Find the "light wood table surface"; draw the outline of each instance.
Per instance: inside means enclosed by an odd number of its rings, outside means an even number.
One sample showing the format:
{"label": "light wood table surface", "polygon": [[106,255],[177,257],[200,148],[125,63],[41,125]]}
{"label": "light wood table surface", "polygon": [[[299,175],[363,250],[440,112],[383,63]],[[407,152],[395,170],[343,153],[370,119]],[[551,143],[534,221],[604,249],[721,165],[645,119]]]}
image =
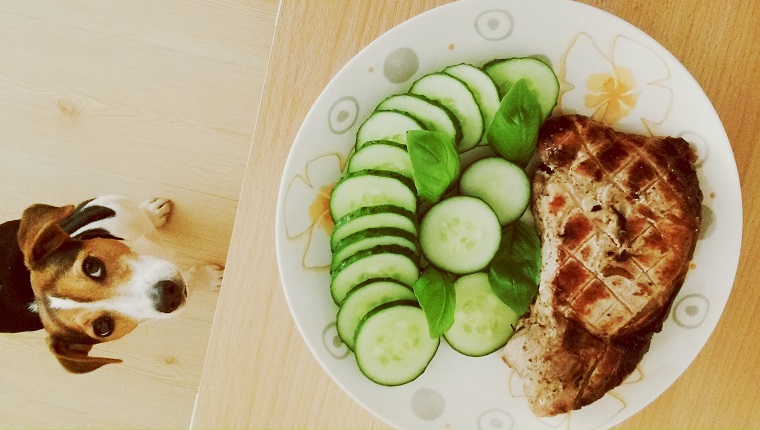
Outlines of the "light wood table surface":
{"label": "light wood table surface", "polygon": [[[350,399],[317,364],[294,325],[280,285],[274,243],[276,199],[284,163],[295,136],[309,108],[332,77],[361,49],[391,27],[446,1],[362,1],[284,0],[280,8],[272,54],[230,250],[226,276],[217,310],[194,418],[193,427],[294,428],[385,428],[389,427]],[[760,428],[760,338],[754,318],[760,313],[760,291],[756,288],[760,202],[760,183],[751,180],[760,176],[760,66],[760,2],[753,0],[729,0],[720,2],[664,0],[588,0],[583,1],[619,16],[643,30],[671,51],[691,72],[712,101],[726,129],[734,151],[742,184],[744,212],[743,250],[734,288],[720,323],[708,343],[685,374],[657,400],[619,427],[623,428]]]}
{"label": "light wood table surface", "polygon": [[[170,222],[162,228],[159,236],[181,266],[225,263],[269,56],[278,0],[191,0],[169,1],[139,0],[58,0],[9,1],[0,3],[0,223],[19,218],[25,207],[35,203],[58,205],[77,203],[104,194],[122,194],[138,201],[155,196],[171,198],[173,206]],[[145,324],[122,339],[96,346],[92,355],[124,359],[123,364],[107,366],[87,375],[69,374],[48,350],[45,330],[23,333],[0,333],[0,428],[118,428],[188,428],[192,414],[218,296],[216,288],[192,287],[191,299],[178,317],[155,324]]]}

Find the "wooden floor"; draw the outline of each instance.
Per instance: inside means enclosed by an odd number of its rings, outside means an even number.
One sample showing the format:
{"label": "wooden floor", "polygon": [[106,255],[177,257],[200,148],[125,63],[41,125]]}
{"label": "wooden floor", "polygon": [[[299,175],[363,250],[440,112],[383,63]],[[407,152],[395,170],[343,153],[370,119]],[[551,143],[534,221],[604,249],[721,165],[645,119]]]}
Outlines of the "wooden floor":
{"label": "wooden floor", "polygon": [[[104,194],[120,193],[138,200],[154,196],[170,197],[176,207],[162,237],[184,265],[225,262],[273,34],[277,0],[75,1],[11,1],[0,6],[0,221],[19,218],[21,211],[31,203],[67,204]],[[186,311],[176,319],[140,327],[126,338],[94,348],[95,353],[124,359],[122,365],[109,365],[89,375],[67,375],[47,350],[43,332],[0,335],[0,428],[187,428],[191,417],[217,297],[214,290],[200,290],[191,295]]]}

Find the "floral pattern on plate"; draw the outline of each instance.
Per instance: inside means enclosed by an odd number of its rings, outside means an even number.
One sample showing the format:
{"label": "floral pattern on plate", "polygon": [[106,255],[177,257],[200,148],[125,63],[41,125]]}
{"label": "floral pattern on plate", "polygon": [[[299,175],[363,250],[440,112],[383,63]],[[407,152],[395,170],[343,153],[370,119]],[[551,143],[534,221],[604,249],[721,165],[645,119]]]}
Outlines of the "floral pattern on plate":
{"label": "floral pattern on plate", "polygon": [[[288,240],[302,240],[302,236],[307,236],[304,247],[302,262],[304,268],[327,268],[330,264],[329,239],[334,225],[329,210],[329,200],[332,189],[342,175],[341,158],[335,154],[327,154],[313,160],[306,165],[303,173],[292,178],[287,188],[285,199],[285,224]],[[309,204],[304,206],[304,201]]]}
{"label": "floral pattern on plate", "polygon": [[616,127],[641,134],[651,133],[648,123],[660,123],[664,121],[671,107],[672,91],[665,83],[670,77],[670,72],[663,60],[653,51],[645,46],[621,35],[615,37],[610,54],[605,54],[587,33],[581,33],[576,38],[566,53],[560,77],[567,89],[560,97],[559,105],[562,111],[582,114]]}

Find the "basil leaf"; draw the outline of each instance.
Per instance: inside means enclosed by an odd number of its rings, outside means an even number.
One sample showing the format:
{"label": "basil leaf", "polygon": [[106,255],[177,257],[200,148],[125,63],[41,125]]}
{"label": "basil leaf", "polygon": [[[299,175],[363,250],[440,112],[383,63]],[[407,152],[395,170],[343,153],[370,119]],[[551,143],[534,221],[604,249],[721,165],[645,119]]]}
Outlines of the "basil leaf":
{"label": "basil leaf", "polygon": [[525,268],[527,275],[528,273],[535,284],[539,283],[541,264],[541,250],[539,238],[535,230],[526,224],[519,221],[513,224],[514,232],[513,231],[511,254],[517,258],[522,257],[522,261],[526,263]]}
{"label": "basil leaf", "polygon": [[502,301],[519,315],[523,315],[527,312],[537,293],[541,267],[540,242],[535,231],[521,221],[517,221],[503,230],[500,248],[489,266],[489,281],[495,293]]}
{"label": "basil leaf", "polygon": [[411,162],[414,182],[419,196],[426,201],[434,203],[440,200],[443,195],[457,179],[460,173],[460,162],[459,155],[456,150],[454,141],[443,133],[425,130],[412,130],[407,133],[407,147]]}
{"label": "basil leaf", "polygon": [[413,284],[413,289],[427,320],[431,338],[437,338],[447,331],[452,326],[454,319],[455,305],[456,301],[452,275],[446,272],[441,271],[430,265],[422,274],[420,278]]}
{"label": "basil leaf", "polygon": [[539,129],[543,119],[543,115],[535,93],[528,86],[527,81],[521,79],[512,85],[502,100],[499,108],[494,118],[486,131],[486,139],[491,148],[498,154],[506,159],[524,167],[528,164],[535,152]]}

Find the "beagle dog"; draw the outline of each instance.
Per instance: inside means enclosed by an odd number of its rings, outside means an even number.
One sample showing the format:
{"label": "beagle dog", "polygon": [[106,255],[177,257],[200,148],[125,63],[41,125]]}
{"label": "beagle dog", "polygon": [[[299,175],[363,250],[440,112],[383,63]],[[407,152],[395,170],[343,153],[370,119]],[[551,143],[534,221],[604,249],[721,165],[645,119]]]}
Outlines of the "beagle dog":
{"label": "beagle dog", "polygon": [[107,364],[122,362],[116,359],[89,356],[90,349],[96,344],[121,338],[145,321],[172,317],[183,307],[187,298],[187,283],[179,268],[167,257],[167,253],[158,245],[156,228],[165,224],[171,210],[171,202],[165,199],[148,200],[139,205],[122,196],[103,196],[84,202],[76,207],[72,205],[60,207],[36,204],[26,209],[20,219],[0,224],[0,332],[19,332],[46,329],[49,347],[64,368],[73,373],[87,373]]}

